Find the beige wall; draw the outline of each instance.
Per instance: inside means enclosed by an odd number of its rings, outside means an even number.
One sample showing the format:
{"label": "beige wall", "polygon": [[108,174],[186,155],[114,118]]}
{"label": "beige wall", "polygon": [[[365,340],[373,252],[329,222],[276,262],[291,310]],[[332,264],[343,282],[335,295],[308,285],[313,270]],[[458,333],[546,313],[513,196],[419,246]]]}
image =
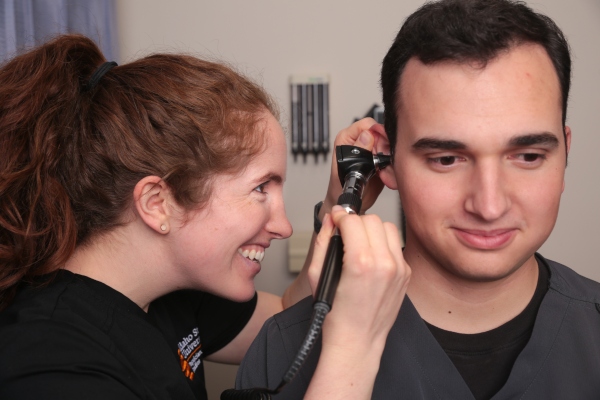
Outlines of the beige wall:
{"label": "beige wall", "polygon": [[[364,114],[374,102],[380,102],[378,76],[381,61],[403,19],[421,4],[421,0],[374,0],[366,1],[330,0],[277,1],[273,0],[170,0],[117,0],[122,63],[151,52],[164,51],[187,52],[232,63],[243,72],[262,83],[281,105],[283,126],[287,129],[289,122],[289,105],[288,80],[291,74],[328,73],[331,78],[331,130],[336,132]],[[534,8],[549,15],[562,27],[572,46],[574,63],[574,75],[568,123],[573,128],[573,141],[560,215],[554,232],[541,251],[545,256],[567,264],[588,277],[600,281],[600,270],[596,261],[595,247],[600,245],[600,137],[597,130],[600,125],[600,0],[537,0],[527,2]],[[312,230],[312,206],[323,197],[328,179],[329,164],[309,158],[306,163],[289,158],[285,194],[288,216],[296,231]],[[266,255],[262,272],[257,279],[257,288],[280,294],[294,276],[286,271],[286,241],[273,243]],[[210,398],[217,399],[221,389],[232,386],[235,367],[208,367]],[[386,190],[374,210],[386,220],[398,222],[397,193]]]}

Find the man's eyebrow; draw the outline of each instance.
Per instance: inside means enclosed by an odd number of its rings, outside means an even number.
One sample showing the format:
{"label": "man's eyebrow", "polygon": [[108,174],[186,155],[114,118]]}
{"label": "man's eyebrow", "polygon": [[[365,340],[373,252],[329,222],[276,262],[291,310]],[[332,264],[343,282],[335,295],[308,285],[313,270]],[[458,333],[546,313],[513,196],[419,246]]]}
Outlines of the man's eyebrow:
{"label": "man's eyebrow", "polygon": [[[510,138],[509,145],[513,147],[526,147],[536,145],[544,145],[548,147],[554,148],[559,146],[559,140],[555,134],[547,132],[540,133],[520,135]],[[454,140],[448,140],[433,138],[422,138],[413,144],[412,148],[416,150],[463,150],[467,148],[466,144],[462,142]]]}
{"label": "man's eyebrow", "polygon": [[416,150],[428,150],[432,149],[441,150],[460,150],[468,148],[464,143],[454,140],[445,140],[433,138],[423,138],[420,139],[412,145],[412,148]]}
{"label": "man's eyebrow", "polygon": [[509,141],[509,145],[516,147],[526,147],[536,145],[544,145],[548,147],[555,148],[559,146],[559,141],[556,135],[548,132],[541,132],[543,133],[530,134],[515,136]]}

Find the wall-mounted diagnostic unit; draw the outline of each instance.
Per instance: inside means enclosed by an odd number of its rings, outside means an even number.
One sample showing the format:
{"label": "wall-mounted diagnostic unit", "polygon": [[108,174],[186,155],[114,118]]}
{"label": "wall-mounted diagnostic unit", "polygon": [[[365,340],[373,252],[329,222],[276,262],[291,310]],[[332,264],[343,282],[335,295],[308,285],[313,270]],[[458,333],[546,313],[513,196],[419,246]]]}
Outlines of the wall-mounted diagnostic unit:
{"label": "wall-mounted diagnostic unit", "polygon": [[314,154],[317,160],[319,154],[326,155],[329,151],[329,75],[293,75],[290,79],[291,101],[291,129],[292,137],[291,150],[295,158],[298,154],[303,155],[305,161],[308,154]]}

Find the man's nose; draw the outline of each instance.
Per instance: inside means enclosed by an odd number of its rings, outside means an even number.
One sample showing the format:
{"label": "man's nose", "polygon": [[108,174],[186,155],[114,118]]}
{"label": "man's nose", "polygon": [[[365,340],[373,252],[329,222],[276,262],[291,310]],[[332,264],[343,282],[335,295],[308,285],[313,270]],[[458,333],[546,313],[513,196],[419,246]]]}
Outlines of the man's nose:
{"label": "man's nose", "polygon": [[511,201],[509,193],[510,188],[502,169],[501,163],[495,162],[491,160],[487,160],[474,167],[471,178],[470,190],[465,203],[465,208],[469,213],[473,214],[486,221],[492,221],[498,219],[508,212],[511,206]]}

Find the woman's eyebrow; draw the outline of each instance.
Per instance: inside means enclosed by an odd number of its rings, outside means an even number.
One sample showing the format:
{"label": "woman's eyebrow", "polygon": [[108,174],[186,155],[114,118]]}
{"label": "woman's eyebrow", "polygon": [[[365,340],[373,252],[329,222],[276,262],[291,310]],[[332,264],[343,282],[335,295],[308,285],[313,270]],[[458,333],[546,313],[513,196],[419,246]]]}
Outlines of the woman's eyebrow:
{"label": "woman's eyebrow", "polygon": [[264,175],[254,181],[259,182],[272,181],[276,183],[280,183],[284,182],[284,180],[282,176],[276,173],[268,173]]}

